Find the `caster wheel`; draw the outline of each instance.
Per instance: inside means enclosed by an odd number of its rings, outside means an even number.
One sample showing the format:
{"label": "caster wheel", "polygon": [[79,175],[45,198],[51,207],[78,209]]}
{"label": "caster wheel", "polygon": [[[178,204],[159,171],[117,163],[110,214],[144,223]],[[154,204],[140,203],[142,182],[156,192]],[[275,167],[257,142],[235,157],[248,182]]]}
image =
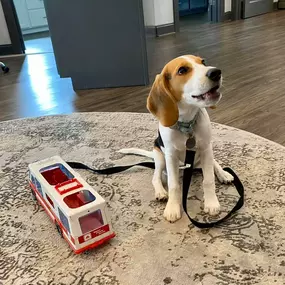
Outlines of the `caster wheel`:
{"label": "caster wheel", "polygon": [[8,67],[4,65],[3,67],[2,65],[2,69],[4,73],[8,73],[9,71],[9,67]]}
{"label": "caster wheel", "polygon": [[5,66],[3,70],[5,72],[3,73],[8,73],[9,71],[9,67]]}
{"label": "caster wheel", "polygon": [[59,225],[57,224],[56,223],[56,228],[61,238],[63,238],[63,234],[61,229]]}

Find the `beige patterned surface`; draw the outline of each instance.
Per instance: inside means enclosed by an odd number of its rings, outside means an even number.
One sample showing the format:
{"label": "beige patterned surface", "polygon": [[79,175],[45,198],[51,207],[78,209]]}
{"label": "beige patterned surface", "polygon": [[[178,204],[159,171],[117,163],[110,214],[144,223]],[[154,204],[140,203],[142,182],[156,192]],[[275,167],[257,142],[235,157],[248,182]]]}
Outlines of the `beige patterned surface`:
{"label": "beige patterned surface", "polygon": [[[0,261],[0,284],[75,285],[107,284],[124,285],[170,284],[175,285],[217,285],[285,284],[285,185],[284,164],[285,152],[283,147],[252,134],[218,124],[213,124],[214,142],[214,150],[217,160],[224,166],[230,166],[237,172],[245,187],[246,195],[246,202],[244,207],[232,220],[220,227],[208,230],[200,230],[191,226],[185,216],[175,224],[170,224],[162,218],[164,204],[155,201],[151,182],[152,170],[138,168],[119,174],[108,177],[81,171],[82,176],[107,200],[113,224],[117,237],[104,246],[83,255],[74,255],[66,242],[59,237],[55,228],[41,207],[32,200],[27,182],[27,163],[57,154],[66,160],[74,160],[98,167],[131,163],[147,160],[141,157],[124,156],[115,152],[119,149],[132,146],[150,149],[156,136],[157,124],[150,114],[105,113],[89,113],[5,122],[0,124]],[[208,217],[202,213],[201,194],[201,176],[195,176],[188,205],[192,216],[205,219]],[[230,208],[236,199],[236,195],[232,188],[219,185],[219,197],[224,211]]]}

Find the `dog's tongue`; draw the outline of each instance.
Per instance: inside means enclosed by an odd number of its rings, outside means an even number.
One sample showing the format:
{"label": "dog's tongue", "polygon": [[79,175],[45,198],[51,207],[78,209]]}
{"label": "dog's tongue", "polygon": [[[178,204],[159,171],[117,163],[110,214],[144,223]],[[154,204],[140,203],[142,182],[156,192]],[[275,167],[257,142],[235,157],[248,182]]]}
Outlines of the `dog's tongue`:
{"label": "dog's tongue", "polygon": [[[219,94],[217,90],[214,90],[210,91],[204,94],[204,95],[207,99],[211,99],[210,100],[215,98],[215,97],[219,96]],[[212,105],[214,106],[210,106],[211,109],[216,109],[216,105]]]}
{"label": "dog's tongue", "polygon": [[212,90],[208,92],[203,95],[203,97],[207,98],[208,99],[213,99],[219,96],[219,94],[217,90]]}

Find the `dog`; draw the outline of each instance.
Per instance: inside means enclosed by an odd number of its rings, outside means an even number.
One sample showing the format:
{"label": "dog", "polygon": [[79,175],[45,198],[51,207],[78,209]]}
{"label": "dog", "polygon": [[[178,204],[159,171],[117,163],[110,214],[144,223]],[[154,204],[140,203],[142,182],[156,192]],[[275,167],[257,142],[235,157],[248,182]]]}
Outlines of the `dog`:
{"label": "dog", "polygon": [[[211,66],[207,66],[206,62],[202,58],[191,55],[184,55],[176,58],[167,63],[160,74],[157,75],[153,84],[147,100],[147,109],[159,120],[159,135],[155,142],[154,150],[151,152],[135,148],[119,150],[120,153],[141,155],[153,158],[155,163],[155,169],[152,181],[155,192],[155,196],[157,200],[168,200],[164,212],[165,219],[170,222],[174,222],[180,219],[182,215],[182,191],[179,182],[179,167],[185,160],[186,149],[190,137],[192,141],[191,148],[195,147],[196,153],[194,167],[202,168],[203,178],[204,206],[204,212],[209,213],[211,215],[217,215],[220,211],[220,204],[216,195],[215,180],[215,174],[221,183],[229,183],[233,181],[234,177],[223,169],[214,158],[211,139],[211,125],[209,116],[206,108],[216,106],[222,97],[220,90],[222,83],[222,73],[220,69]],[[165,169],[167,173],[168,193],[163,186],[163,173]]]}

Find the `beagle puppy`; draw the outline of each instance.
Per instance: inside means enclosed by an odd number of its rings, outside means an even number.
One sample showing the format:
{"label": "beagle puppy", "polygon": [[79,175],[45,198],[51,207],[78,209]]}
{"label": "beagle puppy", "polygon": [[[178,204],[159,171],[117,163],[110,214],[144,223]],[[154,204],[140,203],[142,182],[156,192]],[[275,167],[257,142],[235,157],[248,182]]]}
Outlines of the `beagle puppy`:
{"label": "beagle puppy", "polygon": [[[164,200],[168,199],[164,214],[166,220],[173,222],[181,218],[182,206],[182,191],[179,181],[179,167],[185,160],[186,148],[195,148],[196,152],[195,163],[195,167],[202,168],[203,176],[204,206],[204,211],[212,215],[217,215],[220,210],[220,205],[216,195],[215,180],[215,174],[221,183],[229,183],[233,181],[233,177],[220,166],[214,159],[211,140],[211,123],[206,108],[215,106],[220,100],[222,96],[220,92],[220,88],[222,83],[222,71],[212,66],[207,66],[205,62],[202,58],[190,55],[185,55],[174,59],[166,64],[161,73],[156,77],[147,100],[147,109],[159,120],[159,136],[155,143],[153,153],[139,149],[121,149],[120,153],[141,155],[153,158],[155,163],[155,169],[152,182],[155,190],[155,196],[157,200]],[[162,182],[162,175],[165,168],[167,173],[168,192],[165,189]]]}

